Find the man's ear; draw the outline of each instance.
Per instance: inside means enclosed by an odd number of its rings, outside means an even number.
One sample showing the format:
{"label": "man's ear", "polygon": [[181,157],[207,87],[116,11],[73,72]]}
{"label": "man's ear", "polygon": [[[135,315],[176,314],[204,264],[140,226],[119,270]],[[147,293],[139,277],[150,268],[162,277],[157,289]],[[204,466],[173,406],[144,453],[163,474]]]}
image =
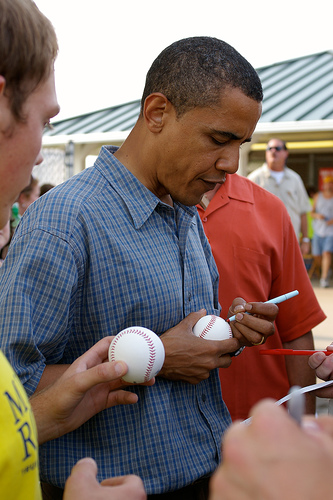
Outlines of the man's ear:
{"label": "man's ear", "polygon": [[154,93],[149,95],[146,99],[144,104],[143,115],[147,126],[150,131],[154,133],[160,133],[164,125],[166,116],[170,111],[172,107],[171,103],[164,94],[160,93]]}

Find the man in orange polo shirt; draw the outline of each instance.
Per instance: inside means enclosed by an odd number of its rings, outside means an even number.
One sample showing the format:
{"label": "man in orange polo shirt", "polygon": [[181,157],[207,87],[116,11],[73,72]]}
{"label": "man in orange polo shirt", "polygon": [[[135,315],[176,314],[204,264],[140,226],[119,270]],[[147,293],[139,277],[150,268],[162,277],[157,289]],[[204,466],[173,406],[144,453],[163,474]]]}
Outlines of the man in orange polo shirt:
{"label": "man in orange polo shirt", "polygon": [[[299,356],[260,356],[258,350],[276,348],[313,349],[312,329],[326,318],[317,300],[306,271],[296,236],[289,216],[284,205],[277,197],[245,178],[236,174],[226,176],[226,181],[204,196],[198,209],[207,236],[220,274],[219,293],[219,300],[222,306],[222,317],[226,319],[231,298],[242,295],[247,301],[264,301],[296,289],[300,292],[298,296],[279,305],[279,311],[276,321],[276,333],[268,339],[263,346],[244,350],[240,356],[236,357],[229,368],[219,370],[223,396],[233,419],[246,419],[250,409],[256,402],[265,397],[279,399],[284,396],[292,385],[306,386],[315,383],[315,372],[308,367],[308,358]],[[307,413],[315,413],[315,396],[309,396],[307,400]]]}

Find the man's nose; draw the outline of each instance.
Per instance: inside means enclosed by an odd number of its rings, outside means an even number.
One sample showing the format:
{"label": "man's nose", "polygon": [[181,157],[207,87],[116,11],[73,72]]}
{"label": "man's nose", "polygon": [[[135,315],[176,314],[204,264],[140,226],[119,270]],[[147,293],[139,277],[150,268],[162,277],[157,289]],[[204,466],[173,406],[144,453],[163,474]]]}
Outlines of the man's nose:
{"label": "man's nose", "polygon": [[238,147],[230,151],[226,154],[221,157],[216,161],[215,166],[217,170],[222,170],[230,174],[233,174],[238,170],[239,166],[239,149]]}

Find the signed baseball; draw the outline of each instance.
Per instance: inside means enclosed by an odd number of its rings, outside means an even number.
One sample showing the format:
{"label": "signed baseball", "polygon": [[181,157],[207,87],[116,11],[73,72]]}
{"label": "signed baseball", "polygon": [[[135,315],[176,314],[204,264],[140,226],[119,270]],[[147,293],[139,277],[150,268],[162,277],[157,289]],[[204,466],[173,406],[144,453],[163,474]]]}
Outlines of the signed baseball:
{"label": "signed baseball", "polygon": [[228,339],[233,337],[232,331],[229,323],[222,318],[218,316],[212,315],[206,315],[199,320],[194,326],[193,331],[196,336],[202,338],[210,340],[223,340]]}
{"label": "signed baseball", "polygon": [[109,361],[124,361],[128,366],[128,373],[122,377],[122,380],[132,383],[141,383],[146,382],[153,378],[161,369],[163,365],[165,357],[165,353],[163,344],[159,337],[153,332],[147,328],[136,326],[125,329],[118,333],[112,341],[109,348]]}

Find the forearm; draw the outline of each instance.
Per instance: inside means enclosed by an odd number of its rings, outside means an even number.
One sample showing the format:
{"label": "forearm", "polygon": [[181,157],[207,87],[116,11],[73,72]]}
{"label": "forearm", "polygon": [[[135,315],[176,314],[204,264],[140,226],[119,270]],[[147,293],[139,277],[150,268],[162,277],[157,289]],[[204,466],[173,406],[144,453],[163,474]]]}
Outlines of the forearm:
{"label": "forearm", "polygon": [[59,436],[58,425],[53,413],[52,406],[52,388],[46,389],[49,386],[63,374],[69,365],[48,365],[45,369],[39,383],[33,396],[31,397],[30,402],[36,422],[38,433],[38,442],[40,444]]}
{"label": "forearm", "polygon": [[45,442],[53,439],[59,436],[59,432],[57,422],[55,418],[53,418],[52,403],[52,393],[52,389],[50,388],[32,396],[30,402],[35,419],[37,427],[38,435],[38,440],[39,446]]}
{"label": "forearm", "polygon": [[303,214],[301,214],[301,228],[302,238],[308,238],[308,227],[307,214],[305,213]]}
{"label": "forearm", "polygon": [[[315,384],[316,380],[315,372],[308,364],[308,357],[304,356],[285,356],[285,360],[288,377],[290,385],[291,386],[297,385],[303,387],[309,385]],[[304,350],[314,349],[314,345],[312,331],[309,331],[308,333],[292,341],[284,343],[283,347],[287,349],[306,349]],[[312,393],[306,394],[306,413],[310,414],[314,414],[316,410],[316,398]]]}

